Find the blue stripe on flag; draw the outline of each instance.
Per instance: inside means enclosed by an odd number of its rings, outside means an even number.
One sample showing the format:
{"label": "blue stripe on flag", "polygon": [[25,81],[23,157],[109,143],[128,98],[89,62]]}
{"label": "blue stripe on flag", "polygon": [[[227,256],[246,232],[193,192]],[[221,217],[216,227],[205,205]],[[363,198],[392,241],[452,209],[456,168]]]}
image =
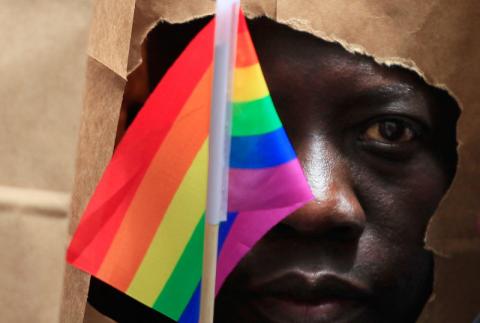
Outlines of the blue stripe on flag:
{"label": "blue stripe on flag", "polygon": [[200,295],[201,283],[199,282],[195,291],[187,306],[181,316],[178,322],[181,323],[198,323],[200,316]]}
{"label": "blue stripe on flag", "polygon": [[231,142],[230,168],[253,169],[272,167],[285,163],[297,157],[283,127],[265,134],[253,136],[233,136]]}
{"label": "blue stripe on flag", "polygon": [[238,213],[235,213],[231,212],[233,213],[228,213],[227,217],[227,221],[223,222],[220,223],[219,231],[218,236],[218,245],[217,254],[219,254],[227,237],[234,222],[236,218]]}

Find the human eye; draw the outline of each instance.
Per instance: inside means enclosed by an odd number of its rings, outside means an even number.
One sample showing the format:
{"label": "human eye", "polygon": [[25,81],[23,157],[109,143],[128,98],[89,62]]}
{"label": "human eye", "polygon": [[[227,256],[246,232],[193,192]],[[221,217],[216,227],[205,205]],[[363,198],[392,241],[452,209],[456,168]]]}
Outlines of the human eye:
{"label": "human eye", "polygon": [[418,122],[409,118],[398,116],[387,116],[376,118],[368,122],[363,128],[359,136],[359,140],[363,147],[372,153],[384,158],[399,159],[404,159],[409,157],[416,149],[424,133],[424,127]]}

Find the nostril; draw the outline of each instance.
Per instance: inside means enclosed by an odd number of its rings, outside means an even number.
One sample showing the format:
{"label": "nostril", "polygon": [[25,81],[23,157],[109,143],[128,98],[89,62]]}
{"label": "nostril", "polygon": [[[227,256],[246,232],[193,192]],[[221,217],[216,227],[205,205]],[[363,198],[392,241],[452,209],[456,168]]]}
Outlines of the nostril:
{"label": "nostril", "polygon": [[323,199],[317,199],[309,203],[283,220],[281,225],[277,228],[277,233],[281,232],[285,235],[301,235],[307,237],[318,239],[327,239],[333,241],[352,241],[359,238],[365,228],[366,220],[366,215],[360,203],[352,191],[345,188],[341,190],[337,188],[336,190],[330,189],[336,194],[325,194]]}
{"label": "nostril", "polygon": [[364,229],[364,222],[355,220],[351,218],[348,219],[340,216],[332,216],[328,217],[320,216],[309,216],[304,213],[298,213],[292,215],[280,223],[275,228],[276,235],[288,236],[297,235],[318,239],[334,241],[349,241],[358,240]]}
{"label": "nostril", "polygon": [[332,227],[327,231],[324,232],[322,236],[324,239],[332,241],[346,242],[355,240],[359,239],[360,236],[363,231],[363,227],[358,225],[346,225],[344,226]]}
{"label": "nostril", "polygon": [[276,236],[281,237],[288,237],[299,234],[297,229],[291,225],[286,221],[283,221],[279,223],[273,228],[272,233],[275,233]]}

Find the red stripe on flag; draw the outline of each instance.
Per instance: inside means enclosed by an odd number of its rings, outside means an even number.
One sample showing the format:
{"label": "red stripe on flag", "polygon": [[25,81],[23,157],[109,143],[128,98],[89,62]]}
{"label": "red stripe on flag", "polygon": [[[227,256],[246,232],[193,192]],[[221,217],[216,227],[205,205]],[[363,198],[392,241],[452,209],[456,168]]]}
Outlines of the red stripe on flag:
{"label": "red stripe on flag", "polygon": [[[119,226],[142,178],[145,171],[143,169],[138,175],[133,177],[129,182],[106,202],[82,221],[82,225],[78,229],[75,238],[70,245],[67,254],[67,261],[85,271],[93,274],[97,272],[105,254],[110,246],[112,240],[107,237],[113,237]],[[89,228],[98,228],[94,232]]]}
{"label": "red stripe on flag", "polygon": [[258,63],[258,59],[257,54],[252,42],[250,34],[248,31],[245,18],[243,15],[240,16],[237,43],[236,62],[236,68],[248,67],[254,65]]}
{"label": "red stripe on flag", "polygon": [[245,16],[244,15],[242,10],[240,10],[239,18],[238,29],[238,33],[243,33],[245,32],[249,33],[248,27]]}

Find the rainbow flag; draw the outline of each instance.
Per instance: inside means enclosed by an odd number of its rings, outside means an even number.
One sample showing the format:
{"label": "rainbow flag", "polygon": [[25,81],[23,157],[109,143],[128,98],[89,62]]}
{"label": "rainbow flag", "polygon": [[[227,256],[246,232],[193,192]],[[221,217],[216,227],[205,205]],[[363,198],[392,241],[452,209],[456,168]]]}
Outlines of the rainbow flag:
{"label": "rainbow flag", "polygon": [[[87,207],[67,252],[67,260],[73,265],[93,275],[150,307],[179,322],[194,322],[198,321],[207,185],[208,141],[210,98],[212,92],[214,25],[213,19],[195,38],[170,69],[149,98],[117,148]],[[218,291],[229,274],[240,260],[265,233],[289,214],[313,198],[305,177],[275,109],[262,73],[244,17],[241,14],[238,32],[237,56],[234,77],[232,134],[229,179],[229,219],[220,226],[216,290]]]}

